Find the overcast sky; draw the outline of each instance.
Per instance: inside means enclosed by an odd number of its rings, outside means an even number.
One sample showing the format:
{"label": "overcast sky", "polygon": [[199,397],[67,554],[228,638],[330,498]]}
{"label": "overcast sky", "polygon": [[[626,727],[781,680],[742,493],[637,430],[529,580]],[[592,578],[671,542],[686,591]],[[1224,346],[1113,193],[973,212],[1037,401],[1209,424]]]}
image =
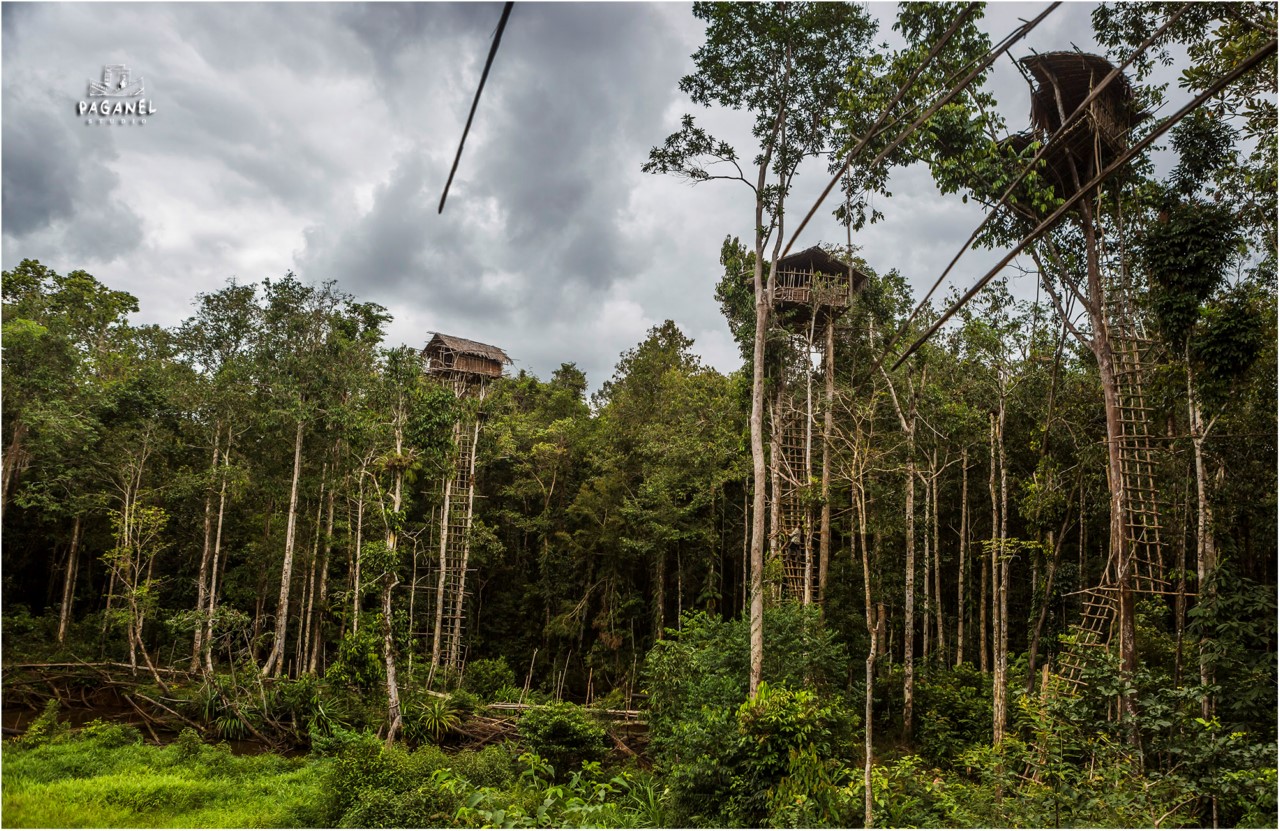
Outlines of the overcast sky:
{"label": "overcast sky", "polygon": [[[752,156],[746,116],[696,108],[676,87],[703,35],[687,4],[516,4],[496,59],[442,217],[436,208],[501,8],[501,4],[4,3],[3,8],[3,267],[32,257],[63,273],[79,268],[141,299],[138,321],[174,325],[190,315],[195,294],[294,271],[305,281],[337,280],[343,289],[391,310],[390,342],[421,346],[433,330],[500,345],[523,367],[545,378],[562,362],[577,362],[594,389],[610,375],[619,355],[666,318],[675,319],[707,362],[727,372],[740,362],[713,295],[725,235],[750,236],[753,208],[745,186],[720,182],[694,186],[640,172],[648,150],[674,130],[685,111]],[[909,168],[895,175],[891,198],[877,203],[887,218],[854,239],[874,269],[899,268],[918,288],[930,284],[982,217],[977,207],[939,196],[925,170]],[[126,64],[157,110],[144,125],[87,125],[75,109],[108,64]],[[1072,48],[1097,51],[1088,22],[1092,4],[1066,3],[1012,53]],[[1006,58],[991,82],[1012,129],[1027,124],[1028,88]],[[981,24],[998,41],[1045,3],[997,3]],[[845,241],[845,233],[823,209],[797,246]],[[827,180],[817,163],[799,176],[793,204],[806,211]],[[965,258],[951,282],[968,286],[997,256],[983,251]],[[890,43],[894,4],[869,4]]]}

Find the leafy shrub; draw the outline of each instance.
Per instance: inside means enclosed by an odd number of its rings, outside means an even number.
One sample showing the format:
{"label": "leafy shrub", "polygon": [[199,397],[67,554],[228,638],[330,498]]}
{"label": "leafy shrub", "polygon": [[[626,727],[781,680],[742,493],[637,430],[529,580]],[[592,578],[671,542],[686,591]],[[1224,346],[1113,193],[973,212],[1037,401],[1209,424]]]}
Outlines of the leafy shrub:
{"label": "leafy shrub", "polygon": [[993,720],[990,696],[990,679],[966,663],[957,668],[937,671],[918,680],[915,690],[915,707],[918,714],[915,730],[916,748],[923,759],[931,764],[947,765],[961,752],[975,743],[991,741]]}
{"label": "leafy shrub", "polygon": [[446,760],[458,774],[479,787],[502,787],[508,785],[518,774],[515,754],[512,746],[505,744],[499,745],[488,745],[476,751],[462,751],[453,756],[451,760]]}
{"label": "leafy shrub", "polygon": [[141,744],[142,740],[141,732],[135,727],[131,725],[104,721],[100,719],[96,719],[82,726],[79,732],[80,739],[92,741],[104,748],[111,749],[122,747],[129,745]]}
{"label": "leafy shrub", "polygon": [[58,699],[49,699],[46,703],[43,712],[32,721],[22,736],[18,738],[17,745],[24,747],[35,747],[55,741],[67,734],[67,724],[59,720],[60,706]]}
{"label": "leafy shrub", "polygon": [[[792,751],[802,753],[813,744],[822,759],[838,757],[840,744],[830,737],[845,734],[859,722],[842,707],[838,684],[848,664],[846,653],[823,627],[814,609],[793,603],[767,608],[765,624],[775,645],[766,652],[765,676],[770,679],[753,702],[747,702],[749,630],[746,620],[721,621],[699,612],[684,616],[680,630],[671,630],[648,654],[644,668],[651,746],[670,794],[670,821],[682,825],[761,824],[770,814],[770,790],[792,774]],[[802,780],[804,771],[796,769],[794,782]]]}
{"label": "leafy shrub", "polygon": [[515,688],[515,675],[505,658],[500,657],[495,659],[482,659],[471,662],[466,665],[464,679],[464,688],[478,696],[484,701],[493,701],[497,692],[505,688]]}
{"label": "leafy shrub", "polygon": [[401,746],[386,747],[384,743],[371,733],[356,733],[343,736],[344,745],[337,751],[324,777],[325,802],[324,811],[327,825],[339,822],[354,805],[364,799],[365,792],[386,789],[401,793],[414,783],[409,771],[408,754]]}
{"label": "leafy shrub", "polygon": [[381,687],[385,678],[385,668],[382,653],[382,646],[376,625],[372,617],[368,622],[364,621],[358,632],[345,632],[340,642],[337,656],[326,672],[326,678],[336,683],[345,684],[361,690],[372,691]]}
{"label": "leafy shrub", "polygon": [[[755,697],[743,703],[737,713],[738,742],[731,791],[726,802],[730,818],[735,824],[760,825],[771,812],[770,802],[779,790],[795,790],[795,784],[815,785],[817,796],[826,797],[831,781],[824,779],[827,761],[839,760],[843,749],[852,745],[852,730],[858,719],[840,710],[838,704],[823,701],[810,690],[794,690],[761,682]],[[783,786],[789,779],[791,788]]]}
{"label": "leafy shrub", "polygon": [[420,698],[410,699],[402,714],[406,738],[415,743],[419,744],[427,742],[438,743],[461,724],[461,716],[451,697],[445,698],[437,696],[426,695]]}
{"label": "leafy shrub", "polygon": [[338,824],[340,828],[421,828],[444,827],[451,825],[455,814],[463,802],[458,788],[441,787],[449,781],[446,777],[440,777],[426,784],[404,792],[396,792],[390,789],[376,789],[364,792],[359,801],[342,816]]}
{"label": "leafy shrub", "polygon": [[519,732],[526,745],[549,762],[558,774],[563,777],[586,761],[602,760],[606,746],[606,734],[604,728],[589,718],[582,708],[566,701],[527,711],[519,723]]}

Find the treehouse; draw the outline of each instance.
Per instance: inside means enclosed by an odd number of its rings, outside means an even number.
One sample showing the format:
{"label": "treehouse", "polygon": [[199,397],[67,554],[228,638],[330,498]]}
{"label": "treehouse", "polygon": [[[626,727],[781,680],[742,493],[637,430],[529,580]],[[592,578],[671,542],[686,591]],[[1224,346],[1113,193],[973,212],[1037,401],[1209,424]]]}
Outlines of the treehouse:
{"label": "treehouse", "polygon": [[497,378],[502,375],[503,366],[512,362],[504,351],[494,346],[436,332],[421,353],[426,371],[430,374],[475,383]]}
{"label": "treehouse", "polygon": [[812,314],[837,314],[852,303],[854,294],[861,289],[867,279],[866,275],[833,256],[816,246],[780,259],[777,264],[774,298],[775,306],[787,320],[805,318]]}
{"label": "treehouse", "polygon": [[1075,193],[1076,189],[1114,161],[1128,148],[1128,137],[1133,127],[1148,115],[1136,110],[1132,87],[1122,73],[1115,77],[1088,106],[1083,114],[1059,134],[1065,121],[1116,67],[1100,56],[1071,51],[1061,51],[1029,56],[1018,62],[1031,87],[1031,131],[1011,137],[1009,141],[1020,151],[1034,140],[1049,141],[1049,146],[1043,157],[1046,164],[1043,172],[1057,188],[1059,195],[1065,198]]}

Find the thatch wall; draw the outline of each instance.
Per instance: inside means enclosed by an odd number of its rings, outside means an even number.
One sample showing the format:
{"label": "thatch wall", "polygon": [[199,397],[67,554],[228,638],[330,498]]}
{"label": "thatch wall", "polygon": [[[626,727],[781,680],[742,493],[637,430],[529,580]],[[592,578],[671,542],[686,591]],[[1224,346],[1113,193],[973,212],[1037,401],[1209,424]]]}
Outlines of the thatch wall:
{"label": "thatch wall", "polygon": [[[1146,115],[1136,112],[1132,87],[1122,73],[1110,82],[1088,107],[1084,116],[1071,124],[1065,134],[1055,137],[1044,156],[1051,178],[1060,188],[1060,195],[1067,196],[1074,193],[1076,177],[1083,182],[1108,165],[1127,149],[1130,130]],[[1033,55],[1018,62],[1031,76],[1031,124],[1033,133],[1043,140],[1057,133],[1063,127],[1063,119],[1070,116],[1115,68],[1106,58],[1084,53],[1064,51]]]}
{"label": "thatch wall", "polygon": [[427,371],[434,374],[456,375],[480,378],[496,378],[502,376],[503,366],[512,362],[504,351],[497,347],[437,332],[422,351],[422,358]]}

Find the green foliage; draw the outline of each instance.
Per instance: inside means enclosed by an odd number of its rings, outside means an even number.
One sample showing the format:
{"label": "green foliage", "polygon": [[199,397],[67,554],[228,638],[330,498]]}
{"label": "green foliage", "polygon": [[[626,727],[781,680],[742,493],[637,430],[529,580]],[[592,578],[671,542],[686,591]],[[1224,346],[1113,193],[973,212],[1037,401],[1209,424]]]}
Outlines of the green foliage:
{"label": "green foliage", "polygon": [[403,715],[406,738],[418,743],[429,742],[438,743],[454,731],[461,723],[460,709],[450,697],[425,695],[420,698],[406,700]]}
{"label": "green foliage", "polygon": [[345,684],[364,691],[371,691],[379,688],[383,685],[386,672],[382,654],[382,642],[376,626],[369,621],[356,632],[345,632],[339,644],[338,654],[327,670],[326,678],[336,683]]}
{"label": "green foliage", "polygon": [[[815,810],[827,817],[831,784],[838,780],[826,761],[842,758],[859,719],[844,709],[836,684],[848,662],[844,651],[822,627],[814,609],[786,603],[766,610],[765,626],[769,636],[765,672],[767,680],[754,701],[747,701],[747,624],[744,620],[718,621],[702,613],[686,615],[679,630],[670,630],[647,656],[644,674],[652,750],[670,795],[668,807],[679,824],[760,825],[776,811],[776,822],[809,822]],[[797,803],[805,782],[826,783]],[[822,762],[817,768],[809,763],[811,749]]]}
{"label": "green foliage", "polygon": [[604,728],[594,721],[583,708],[568,702],[559,702],[527,711],[520,719],[519,730],[523,742],[535,753],[544,758],[562,779],[584,763],[602,760],[606,747],[606,736]]}
{"label": "green foliage", "polygon": [[992,733],[992,710],[989,678],[968,663],[956,668],[930,672],[918,679],[915,690],[915,706],[918,719],[915,728],[915,747],[923,758],[933,765],[947,766],[966,749],[976,744],[990,742]]}
{"label": "green foliage", "polygon": [[67,734],[67,724],[60,720],[60,705],[58,699],[52,697],[46,703],[40,715],[33,720],[21,737],[17,738],[17,744],[24,747],[35,747],[56,741]]}
{"label": "green foliage", "polygon": [[465,669],[464,685],[467,690],[474,693],[485,701],[493,701],[496,693],[504,688],[515,688],[515,674],[503,656],[495,659],[481,659],[468,662]]}

